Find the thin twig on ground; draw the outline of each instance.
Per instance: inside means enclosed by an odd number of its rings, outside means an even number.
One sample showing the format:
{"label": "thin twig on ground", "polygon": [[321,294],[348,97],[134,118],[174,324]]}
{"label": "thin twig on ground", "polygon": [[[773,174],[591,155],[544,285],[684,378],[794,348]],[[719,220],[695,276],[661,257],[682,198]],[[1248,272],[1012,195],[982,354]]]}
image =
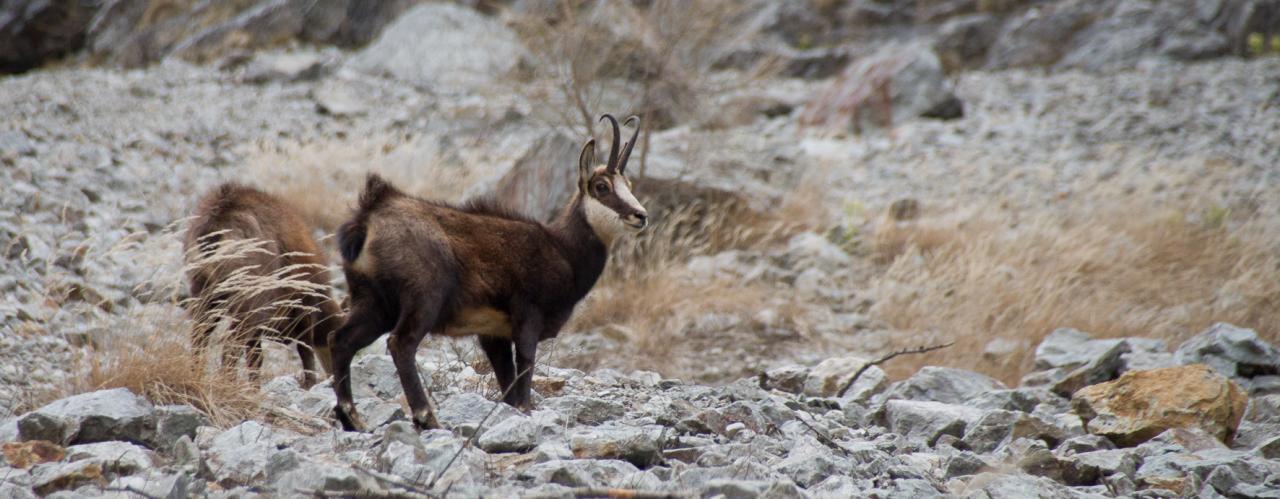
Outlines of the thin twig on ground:
{"label": "thin twig on ground", "polygon": [[901,355],[921,354],[946,348],[953,346],[955,342],[949,342],[930,346],[925,346],[895,351],[862,365],[854,375],[841,389],[837,394],[837,397],[843,397],[848,390],[859,378],[864,372],[872,366],[881,364]]}
{"label": "thin twig on ground", "polygon": [[798,421],[816,435],[819,441],[825,445],[833,449],[838,451],[847,456],[850,455],[850,451],[837,443],[823,432],[806,421],[801,416],[801,412],[796,412],[796,420]]}

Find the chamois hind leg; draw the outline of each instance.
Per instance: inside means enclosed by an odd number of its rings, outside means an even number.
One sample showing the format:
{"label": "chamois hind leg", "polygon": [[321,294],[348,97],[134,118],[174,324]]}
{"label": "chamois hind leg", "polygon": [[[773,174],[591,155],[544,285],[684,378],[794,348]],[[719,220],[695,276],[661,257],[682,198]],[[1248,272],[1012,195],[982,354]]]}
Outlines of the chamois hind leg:
{"label": "chamois hind leg", "polygon": [[513,342],[507,338],[488,336],[480,336],[477,341],[486,355],[493,370],[501,395],[504,396],[510,394],[510,388],[515,376],[515,369],[513,355]]}
{"label": "chamois hind leg", "polygon": [[406,399],[411,410],[414,423],[419,430],[434,429],[440,428],[430,401],[421,382],[415,359],[417,349],[424,337],[434,328],[436,320],[439,315],[439,303],[431,303],[428,299],[428,303],[404,308],[399,321],[388,340],[388,346],[399,376]]}
{"label": "chamois hind leg", "polygon": [[512,388],[503,399],[506,403],[524,411],[532,410],[532,400],[531,396],[537,345],[542,336],[544,322],[540,313],[532,312],[520,319],[514,334],[516,379]]}
{"label": "chamois hind leg", "polygon": [[335,396],[337,401],[334,415],[346,431],[365,431],[365,426],[356,412],[353,401],[350,376],[350,366],[356,352],[370,344],[386,331],[379,313],[370,306],[353,306],[352,311],[344,325],[329,335],[329,346],[332,357]]}

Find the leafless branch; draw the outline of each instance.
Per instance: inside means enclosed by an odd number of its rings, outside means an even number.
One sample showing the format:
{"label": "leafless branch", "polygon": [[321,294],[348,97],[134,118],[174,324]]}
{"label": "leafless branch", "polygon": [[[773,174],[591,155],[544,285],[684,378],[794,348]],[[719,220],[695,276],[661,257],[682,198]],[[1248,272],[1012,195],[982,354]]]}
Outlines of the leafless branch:
{"label": "leafless branch", "polygon": [[878,365],[888,361],[901,355],[917,354],[921,354],[946,348],[953,346],[955,342],[946,342],[948,343],[913,348],[895,351],[862,365],[854,375],[842,388],[837,394],[837,397],[843,397],[847,391],[859,378],[864,372],[872,366]]}

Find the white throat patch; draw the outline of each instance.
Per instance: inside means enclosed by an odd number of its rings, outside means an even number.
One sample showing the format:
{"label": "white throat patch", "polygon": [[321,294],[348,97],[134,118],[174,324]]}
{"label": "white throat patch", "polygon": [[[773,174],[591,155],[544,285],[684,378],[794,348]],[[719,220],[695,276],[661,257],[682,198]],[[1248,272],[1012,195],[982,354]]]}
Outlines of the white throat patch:
{"label": "white throat patch", "polygon": [[605,244],[606,248],[611,247],[613,241],[627,229],[618,214],[594,198],[586,196],[584,207],[585,215],[588,224],[599,239]]}

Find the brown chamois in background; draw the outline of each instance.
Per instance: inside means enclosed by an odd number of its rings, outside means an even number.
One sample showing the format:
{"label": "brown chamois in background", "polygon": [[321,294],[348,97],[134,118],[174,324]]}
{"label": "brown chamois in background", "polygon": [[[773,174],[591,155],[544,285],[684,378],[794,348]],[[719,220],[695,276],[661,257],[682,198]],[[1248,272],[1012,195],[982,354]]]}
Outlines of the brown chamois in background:
{"label": "brown chamois in background", "polygon": [[292,206],[277,197],[253,188],[228,182],[215,188],[201,199],[184,240],[184,255],[190,288],[194,347],[202,353],[207,351],[214,329],[223,318],[230,318],[230,341],[223,345],[222,360],[225,367],[232,368],[242,352],[246,356],[251,378],[257,379],[262,360],[261,341],[266,337],[295,342],[304,372],[302,384],[307,388],[316,382],[313,352],[326,372],[332,371],[327,336],[342,323],[340,308],[331,297],[326,260],[311,235],[310,228]]}
{"label": "brown chamois in background", "polygon": [[607,114],[601,117],[612,124],[613,141],[607,165],[595,165],[595,140],[588,140],[580,152],[578,191],[555,221],[545,225],[500,206],[495,200],[480,200],[457,206],[408,196],[375,175],[369,176],[354,216],[338,230],[338,243],[350,292],[350,311],[346,323],[330,337],[338,420],[348,431],[365,429],[353,406],[350,367],[354,354],[390,330],[388,345],[417,428],[440,427],[419,377],[415,357],[417,348],[428,332],[456,337],[476,335],[508,404],[523,409],[531,408],[531,383],[538,342],[556,337],[577,304],[589,292],[604,269],[610,244],[627,230],[641,230],[647,225],[647,212],[631,193],[631,183],[625,176],[625,168],[639,130],[639,118],[632,116],[626,123],[636,122],[636,131],[620,152],[618,120]]}

